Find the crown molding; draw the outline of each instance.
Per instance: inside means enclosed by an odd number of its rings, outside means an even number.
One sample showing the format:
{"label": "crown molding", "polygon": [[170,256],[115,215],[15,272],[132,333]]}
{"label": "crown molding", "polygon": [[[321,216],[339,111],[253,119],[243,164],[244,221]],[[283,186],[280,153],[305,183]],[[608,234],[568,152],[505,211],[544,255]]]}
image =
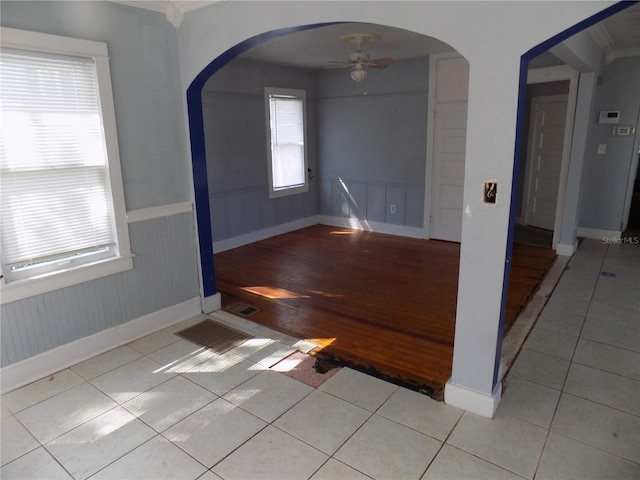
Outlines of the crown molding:
{"label": "crown molding", "polygon": [[600,49],[602,50],[605,56],[605,61],[607,65],[618,58],[640,56],[640,47],[625,49],[617,49],[606,28],[600,23],[593,26],[587,30]]}
{"label": "crown molding", "polygon": [[223,0],[112,0],[113,2],[133,7],[161,13],[165,15],[167,19],[175,28],[179,27],[186,12],[218,2]]}
{"label": "crown molding", "polygon": [[607,58],[615,52],[615,47],[613,42],[606,29],[599,23],[587,30],[593,39],[596,43],[601,49]]}
{"label": "crown molding", "polygon": [[633,48],[622,50],[618,50],[611,53],[607,55],[606,60],[606,64],[610,63],[614,60],[620,58],[640,56],[640,47]]}

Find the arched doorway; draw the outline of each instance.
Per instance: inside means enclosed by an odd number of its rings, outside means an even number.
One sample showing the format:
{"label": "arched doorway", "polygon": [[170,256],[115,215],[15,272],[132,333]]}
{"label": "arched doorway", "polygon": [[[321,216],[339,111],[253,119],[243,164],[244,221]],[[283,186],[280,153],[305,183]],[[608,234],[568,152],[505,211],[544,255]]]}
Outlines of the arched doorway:
{"label": "arched doorway", "polygon": [[[472,73],[471,77],[468,149],[474,157],[474,166],[465,170],[465,219],[462,232],[463,254],[460,278],[465,281],[458,297],[458,323],[462,319],[456,338],[459,371],[454,370],[454,385],[459,397],[454,404],[490,415],[501,397],[497,387],[501,337],[499,292],[505,293],[508,276],[513,221],[507,226],[514,202],[512,185],[516,179],[522,119],[514,127],[513,116],[523,111],[521,99],[516,106],[515,98],[525,92],[527,59],[625,7],[618,5],[596,14],[601,7],[582,4],[569,11],[558,12],[550,23],[543,19],[544,12],[537,7],[524,5],[517,8],[500,5],[506,9],[491,15],[476,10],[493,7],[467,5],[459,7],[453,4],[445,9],[437,4],[418,2],[402,12],[372,5],[367,12],[367,19],[385,18],[399,26],[407,26],[415,32],[431,28],[436,36],[460,41],[461,51],[470,60]],[[502,189],[502,200],[494,207],[484,207],[477,191],[486,180],[497,180]],[[204,284],[210,281],[213,288],[205,288],[205,295],[215,292],[213,266],[208,267],[206,255],[202,255]],[[479,30],[500,32],[506,23],[512,26],[510,30],[514,41],[506,45],[499,35],[483,35]],[[299,12],[292,13],[293,18],[337,19],[341,13],[333,11],[330,16],[316,11],[308,16]],[[526,52],[520,65],[520,86],[518,90],[518,62],[522,53]],[[516,161],[514,170],[513,140],[516,133]],[[193,67],[201,64],[201,54],[191,62]],[[190,125],[202,120],[190,114]],[[549,41],[538,44],[539,39],[554,35]],[[208,216],[198,212],[198,224]],[[217,34],[206,34],[209,41],[217,38]],[[585,18],[573,28],[565,29],[576,21]],[[192,147],[199,141],[191,133]],[[346,11],[346,18],[353,18],[353,11]],[[337,6],[338,10],[349,10],[349,6]],[[494,123],[485,122],[487,112]],[[243,24],[243,31],[252,31]],[[418,24],[411,20],[412,13]],[[194,177],[199,178],[195,168]]]}
{"label": "arched doorway", "polygon": [[213,243],[211,227],[205,144],[205,138],[202,99],[202,89],[209,78],[236,57],[254,46],[271,38],[282,36],[293,32],[323,26],[321,24],[304,26],[292,29],[282,29],[255,36],[237,45],[214,60],[195,78],[187,90],[187,105],[188,111],[194,185],[194,195],[198,233],[203,295],[205,299],[216,294],[215,275],[215,270],[213,258]]}
{"label": "arched doorway", "polygon": [[[213,231],[211,221],[213,217],[211,197],[218,192],[212,191],[212,164],[207,168],[207,136],[204,128],[203,91],[214,79],[241,59],[246,61],[247,54],[265,44],[311,30],[321,31],[324,41],[336,44],[347,53],[353,46],[340,41],[342,32],[365,30],[376,32],[381,36],[380,43],[393,35],[387,43],[404,55],[424,59],[420,64],[399,65],[409,60],[393,55],[398,62],[394,70],[404,69],[410,76],[404,94],[398,86],[398,91],[376,92],[376,70],[364,83],[351,82],[347,72],[342,71],[346,80],[333,89],[331,96],[348,97],[352,91],[355,103],[361,101],[357,108],[363,108],[361,103],[378,95],[399,96],[415,95],[396,108],[386,108],[385,113],[391,112],[402,121],[406,121],[405,130],[394,134],[387,129],[395,125],[391,119],[384,125],[376,125],[377,131],[361,125],[374,115],[381,124],[383,116],[370,107],[363,113],[352,105],[328,114],[334,119],[325,122],[333,131],[323,136],[341,143],[341,157],[333,160],[336,164],[350,157],[352,177],[348,178],[358,184],[348,193],[351,212],[343,219],[345,224],[362,219],[368,224],[372,223],[381,229],[371,228],[367,229],[410,236],[422,236],[424,211],[428,208],[424,200],[430,185],[420,185],[429,175],[424,172],[432,167],[427,162],[426,148],[427,135],[428,55],[443,52],[457,53],[452,47],[435,39],[399,29],[375,24],[330,23],[304,26],[298,28],[277,30],[251,38],[229,50],[209,64],[197,77],[190,86],[187,93],[195,195],[197,214],[204,296],[208,297],[216,293],[212,244],[219,240],[220,231]],[[356,188],[382,187],[382,203],[386,192],[383,181],[398,187],[391,193],[401,197],[399,202],[390,200],[405,220],[398,222],[395,218],[385,219],[385,207],[363,218],[367,206],[354,200]],[[404,150],[402,155],[412,157],[400,168],[391,167],[393,145]],[[310,47],[308,41],[318,41],[316,37],[297,41],[305,47],[279,46],[284,52],[293,47],[305,52],[311,49],[317,56],[319,47]],[[337,132],[343,127],[336,126],[336,119],[347,125],[360,126],[359,131],[349,134]],[[361,171],[369,168],[377,171],[363,180],[353,177],[353,171]],[[334,190],[344,185],[347,180],[341,173],[333,173]],[[378,156],[370,161],[376,165],[370,167],[365,160],[367,153],[362,152],[371,143],[369,154]],[[341,58],[337,53],[327,53],[323,59]],[[410,47],[410,52],[405,52],[410,41],[421,43]],[[403,110],[411,106],[411,121]],[[270,61],[276,63],[273,52],[268,51]],[[312,72],[326,73],[316,65]],[[399,37],[404,47],[394,46]],[[331,216],[331,212],[319,211],[320,215]],[[381,139],[386,135],[395,137],[387,141]],[[254,78],[251,83],[258,83],[264,80]],[[376,54],[382,46],[374,45]],[[414,185],[413,178],[418,178],[419,185]],[[375,203],[370,192],[370,204]],[[408,197],[407,204],[395,204],[404,201]],[[311,172],[318,181],[317,172]]]}

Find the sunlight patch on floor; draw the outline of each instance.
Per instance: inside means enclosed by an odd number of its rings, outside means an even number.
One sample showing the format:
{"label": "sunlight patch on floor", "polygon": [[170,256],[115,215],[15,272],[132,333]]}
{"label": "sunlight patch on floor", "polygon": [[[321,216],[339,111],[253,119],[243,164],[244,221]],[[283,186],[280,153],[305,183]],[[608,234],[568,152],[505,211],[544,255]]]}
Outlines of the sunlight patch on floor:
{"label": "sunlight patch on floor", "polygon": [[318,295],[323,296],[329,298],[344,298],[344,294],[331,293],[322,291],[314,290],[309,290],[309,292]]}
{"label": "sunlight patch on floor", "polygon": [[307,295],[300,294],[284,289],[275,287],[261,286],[256,286],[254,287],[243,287],[242,290],[271,299],[288,299],[307,298],[311,298]]}
{"label": "sunlight patch on floor", "polygon": [[184,356],[157,369],[152,373],[179,373],[187,371],[209,359],[217,354],[206,348],[198,348],[193,352]]}
{"label": "sunlight patch on floor", "polygon": [[134,415],[123,409],[116,408],[111,411],[97,417],[84,424],[85,425],[81,427],[85,432],[88,428],[91,432],[89,436],[78,436],[68,435],[60,437],[51,441],[50,444],[72,444],[85,445],[95,442],[104,437],[113,433],[136,419]]}
{"label": "sunlight patch on floor", "polygon": [[244,360],[244,357],[234,354],[232,355],[227,354],[210,359],[189,370],[187,373],[219,373],[223,372]]}

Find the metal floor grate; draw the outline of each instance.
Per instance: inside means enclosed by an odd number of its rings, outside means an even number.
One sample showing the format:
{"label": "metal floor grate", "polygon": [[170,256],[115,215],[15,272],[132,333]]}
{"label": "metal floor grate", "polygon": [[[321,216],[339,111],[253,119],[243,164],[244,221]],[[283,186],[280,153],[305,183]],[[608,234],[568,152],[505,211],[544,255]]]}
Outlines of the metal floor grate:
{"label": "metal floor grate", "polygon": [[251,337],[242,333],[217,323],[210,320],[205,320],[175,334],[198,345],[205,347],[217,353],[222,354],[235,347]]}
{"label": "metal floor grate", "polygon": [[240,302],[230,306],[226,308],[227,311],[245,316],[250,316],[260,311],[258,308],[245,303]]}

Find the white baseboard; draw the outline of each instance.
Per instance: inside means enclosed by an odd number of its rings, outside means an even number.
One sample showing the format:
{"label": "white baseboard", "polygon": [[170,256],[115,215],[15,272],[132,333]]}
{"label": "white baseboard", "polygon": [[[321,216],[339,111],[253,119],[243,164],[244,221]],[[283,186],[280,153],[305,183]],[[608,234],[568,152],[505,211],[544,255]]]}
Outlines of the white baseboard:
{"label": "white baseboard", "polygon": [[202,300],[202,312],[206,314],[216,311],[221,309],[221,293],[217,293],[208,297],[204,297]]}
{"label": "white baseboard", "polygon": [[415,238],[424,238],[424,232],[422,228],[404,226],[379,222],[374,222],[352,218],[328,216],[318,216],[318,223],[331,226],[354,229],[379,233],[401,236]]}
{"label": "white baseboard", "polygon": [[138,318],[117,326],[80,339],[7,366],[0,370],[1,384],[1,393],[5,393],[74,365],[87,359],[179,322],[201,314],[201,299],[198,297],[190,300]]}
{"label": "white baseboard", "polygon": [[318,216],[312,216],[306,218],[282,224],[231,238],[213,242],[213,249],[215,253],[219,253],[228,250],[242,246],[268,238],[318,224]]}
{"label": "white baseboard", "polygon": [[579,227],[577,231],[577,236],[586,238],[591,239],[601,240],[604,238],[620,238],[622,234],[622,231],[617,231],[600,229]]}
{"label": "white baseboard", "polygon": [[577,241],[573,243],[575,244],[566,244],[558,243],[556,247],[556,254],[562,256],[571,256],[577,251],[578,245]]}
{"label": "white baseboard", "polygon": [[445,385],[445,391],[444,400],[446,404],[454,406],[488,418],[493,418],[501,400],[502,390],[502,383],[498,382],[493,392],[490,396],[474,390],[467,389],[461,386],[452,384],[450,379]]}
{"label": "white baseboard", "polygon": [[362,222],[356,219],[328,216],[312,216],[306,218],[294,221],[227,239],[213,242],[213,248],[215,253],[219,253],[278,235],[287,233],[314,225],[321,224],[338,227],[349,228],[414,238],[424,238],[424,232],[421,228],[367,221]]}

